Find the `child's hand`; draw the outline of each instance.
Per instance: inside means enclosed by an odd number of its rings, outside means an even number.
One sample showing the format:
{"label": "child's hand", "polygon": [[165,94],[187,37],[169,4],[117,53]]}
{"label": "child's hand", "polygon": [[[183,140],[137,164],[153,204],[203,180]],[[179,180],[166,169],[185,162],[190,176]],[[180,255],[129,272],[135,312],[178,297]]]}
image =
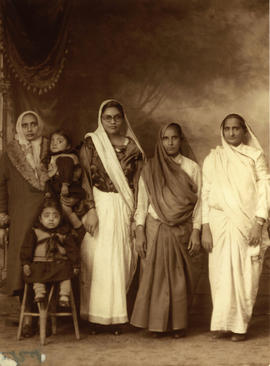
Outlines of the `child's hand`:
{"label": "child's hand", "polygon": [[79,274],[80,270],[79,268],[74,268],[73,271],[74,275],[77,276]]}
{"label": "child's hand", "polygon": [[27,275],[27,277],[31,275],[31,272],[30,265],[26,264],[23,266],[23,271],[25,275],[26,277]]}
{"label": "child's hand", "polygon": [[61,195],[66,196],[68,196],[69,192],[69,188],[68,183],[62,183],[61,191]]}
{"label": "child's hand", "polygon": [[64,213],[69,217],[72,213],[73,212],[71,207],[70,207],[66,205],[63,204],[61,205]]}

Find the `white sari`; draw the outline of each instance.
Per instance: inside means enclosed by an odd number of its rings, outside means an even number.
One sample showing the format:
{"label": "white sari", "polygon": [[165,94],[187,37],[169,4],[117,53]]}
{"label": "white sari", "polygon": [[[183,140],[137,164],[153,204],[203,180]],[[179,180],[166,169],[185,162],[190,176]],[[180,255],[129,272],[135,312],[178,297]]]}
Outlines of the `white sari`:
{"label": "white sari", "polygon": [[[102,125],[101,116],[103,106],[113,100],[105,100],[100,107],[98,119],[98,129],[93,133],[89,133],[85,137],[90,136],[106,171],[118,193],[110,192],[103,192],[94,187],[93,192],[96,209],[99,221],[99,228],[93,237],[87,232],[84,238],[81,248],[81,316],[90,322],[102,324],[111,324],[124,323],[128,321],[126,298],[126,293],[132,279],[136,266],[137,258],[131,234],[131,219],[134,213],[134,198],[113,147]],[[142,151],[125,115],[126,135],[132,137],[140,150]]]}
{"label": "white sari", "polygon": [[269,243],[265,226],[263,230],[263,239],[260,245],[253,247],[248,245],[250,232],[256,217],[267,219],[269,208],[269,186],[270,178],[261,146],[251,130],[247,124],[247,144],[241,144],[236,147],[227,144],[221,130],[222,147],[219,146],[206,157],[203,167],[202,208],[203,212],[203,224],[209,223],[213,239],[213,249],[209,256],[209,274],[213,307],[211,326],[211,331],[231,331],[235,333],[246,333],[248,325],[256,298],[265,250]]}

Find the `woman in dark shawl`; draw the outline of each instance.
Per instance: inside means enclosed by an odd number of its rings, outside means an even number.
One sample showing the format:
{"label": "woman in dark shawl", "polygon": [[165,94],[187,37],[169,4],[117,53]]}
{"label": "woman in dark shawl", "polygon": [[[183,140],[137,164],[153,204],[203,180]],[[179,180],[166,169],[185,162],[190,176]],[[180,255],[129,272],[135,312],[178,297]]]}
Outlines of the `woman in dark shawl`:
{"label": "woman in dark shawl", "polygon": [[[22,264],[20,258],[20,250],[26,234],[30,228],[42,202],[44,195],[45,182],[48,178],[47,170],[41,162],[48,153],[48,139],[43,136],[43,123],[39,115],[33,111],[26,111],[18,117],[16,125],[16,132],[15,139],[9,143],[6,150],[2,155],[0,161],[0,246],[6,243],[8,234],[7,275],[7,283],[6,290],[9,295],[19,296],[22,300],[24,281],[23,283]],[[26,316],[22,334],[27,337],[33,335],[30,324],[32,319]]]}
{"label": "woman in dark shawl", "polygon": [[199,199],[200,195],[201,177],[199,166],[193,160],[194,156],[178,124],[172,123],[161,128],[154,156],[143,169],[139,184],[138,203],[135,215],[136,225],[136,247],[142,259],[142,271],[139,287],[131,320],[131,324],[141,328],[145,328],[157,335],[170,331],[177,338],[184,335],[187,324],[187,317],[188,305],[193,286],[190,256],[196,255],[200,249],[201,208]]}

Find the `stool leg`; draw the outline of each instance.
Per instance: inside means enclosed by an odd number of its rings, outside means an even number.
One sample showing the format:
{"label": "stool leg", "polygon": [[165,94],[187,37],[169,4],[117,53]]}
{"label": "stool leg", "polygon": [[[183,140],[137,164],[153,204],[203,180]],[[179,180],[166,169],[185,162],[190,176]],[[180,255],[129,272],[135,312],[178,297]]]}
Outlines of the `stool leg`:
{"label": "stool leg", "polygon": [[45,345],[46,343],[46,332],[47,318],[48,310],[54,289],[54,285],[52,285],[48,298],[48,300],[47,307],[45,303],[38,303],[39,314],[40,322],[40,341],[41,345]]}
{"label": "stool leg", "polygon": [[56,335],[57,331],[57,323],[56,316],[51,316],[52,332],[53,335]]}
{"label": "stool leg", "polygon": [[17,340],[20,340],[21,336],[23,322],[25,309],[27,295],[28,289],[28,285],[29,284],[25,283],[24,290],[23,300],[22,301],[20,313],[19,324],[17,335]]}
{"label": "stool leg", "polygon": [[71,298],[71,307],[73,320],[75,332],[76,337],[79,341],[80,337],[78,322],[77,313],[76,308],[75,301],[72,288],[71,286],[70,300]]}
{"label": "stool leg", "polygon": [[47,310],[44,303],[38,303],[39,314],[40,322],[40,339],[41,345],[45,345],[46,339],[46,330],[47,314]]}
{"label": "stool leg", "polygon": [[[56,285],[52,284],[51,291],[55,291],[54,292],[54,296],[51,295],[53,295],[52,292],[50,292],[49,301],[50,308],[49,309],[49,315],[52,311],[52,313],[56,313],[57,304],[56,301],[56,295],[55,286]],[[56,334],[57,326],[57,320],[56,316],[51,315],[50,318],[51,318],[52,334],[54,335]]]}

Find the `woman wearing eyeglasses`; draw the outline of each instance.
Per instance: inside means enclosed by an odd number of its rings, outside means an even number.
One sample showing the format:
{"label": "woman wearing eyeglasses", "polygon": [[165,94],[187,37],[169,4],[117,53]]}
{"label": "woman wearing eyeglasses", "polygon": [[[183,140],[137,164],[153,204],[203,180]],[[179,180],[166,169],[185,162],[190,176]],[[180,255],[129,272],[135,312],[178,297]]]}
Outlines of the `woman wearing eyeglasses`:
{"label": "woman wearing eyeglasses", "polygon": [[117,335],[121,329],[119,325],[128,322],[126,299],[126,293],[136,268],[136,259],[131,232],[131,224],[135,207],[135,200],[138,180],[143,159],[143,151],[126,118],[122,105],[115,100],[110,99],[102,103],[99,110],[98,121],[98,127],[94,133],[87,133],[80,153],[83,172],[83,186],[87,193],[87,202],[89,209],[83,220],[87,232],[82,243],[81,252],[81,314],[82,318],[92,323],[93,334],[96,330],[95,324],[109,325],[113,324],[113,333]]}

